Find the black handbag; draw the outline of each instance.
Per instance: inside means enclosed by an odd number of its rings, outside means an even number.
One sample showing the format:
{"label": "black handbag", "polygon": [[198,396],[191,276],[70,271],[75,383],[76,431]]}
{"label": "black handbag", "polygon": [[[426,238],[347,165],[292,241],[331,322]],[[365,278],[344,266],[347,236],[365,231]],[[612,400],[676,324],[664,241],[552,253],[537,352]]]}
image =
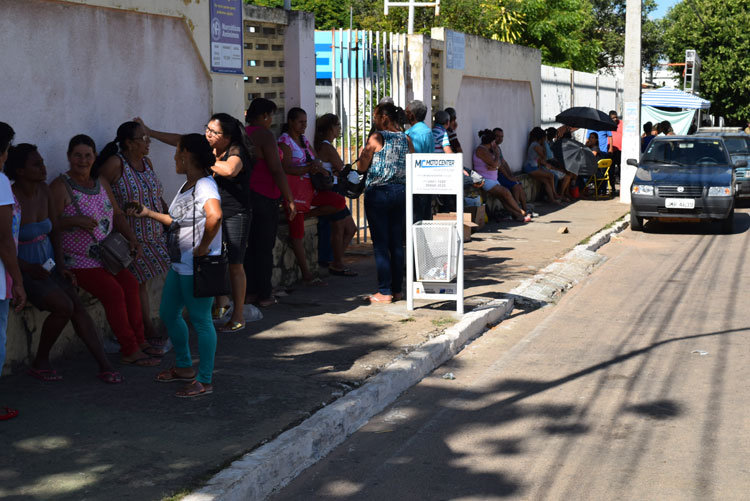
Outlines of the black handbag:
{"label": "black handbag", "polygon": [[[133,261],[133,252],[131,251],[129,241],[121,234],[113,229],[103,240],[98,241],[93,231],[88,231],[95,243],[95,247],[92,251],[97,255],[93,256],[100,261],[103,268],[111,274],[116,275],[121,271],[131,265]],[[72,202],[76,209],[79,215],[84,216],[77,201],[75,200],[70,182],[67,176],[61,175],[62,179],[65,185]]]}
{"label": "black handbag", "polygon": [[353,169],[351,164],[346,164],[339,175],[338,180],[339,193],[344,196],[351,199],[355,199],[360,197],[364,191],[365,187],[367,174],[360,173]]}
{"label": "black handbag", "polygon": [[[331,191],[335,189],[334,178],[331,172],[321,173],[317,172],[310,175],[310,179],[314,190],[318,192]],[[309,152],[305,148],[306,161],[310,164],[313,160]],[[303,142],[305,141],[303,135]]]}
{"label": "black handbag", "polygon": [[[217,255],[193,256],[193,289],[194,297],[211,297],[229,295],[231,292],[231,284],[229,274],[229,266],[225,243],[222,242],[222,249],[221,254]],[[193,248],[195,248],[195,185],[192,193],[193,201]]]}

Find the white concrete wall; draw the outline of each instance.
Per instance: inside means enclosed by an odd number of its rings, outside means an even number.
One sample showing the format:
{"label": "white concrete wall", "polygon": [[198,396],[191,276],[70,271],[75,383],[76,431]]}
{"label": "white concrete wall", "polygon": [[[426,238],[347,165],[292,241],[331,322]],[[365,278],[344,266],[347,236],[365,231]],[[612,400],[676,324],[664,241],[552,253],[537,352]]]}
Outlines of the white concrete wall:
{"label": "white concrete wall", "polygon": [[431,106],[431,61],[430,57],[431,45],[431,38],[423,35],[407,35],[407,49],[408,54],[407,63],[407,81],[411,84],[407,85],[405,102],[408,103],[414,100],[421,100],[427,107],[427,122],[433,113]]}
{"label": "white concrete wall", "polygon": [[567,69],[543,65],[541,71],[542,107],[541,122],[543,127],[548,127],[555,124],[555,116],[564,110],[572,106],[571,71]]}
{"label": "white concrete wall", "polygon": [[314,119],[316,115],[315,98],[315,82],[316,78],[314,32],[314,16],[310,13],[298,11],[289,11],[288,16],[289,23],[285,35],[284,55],[285,59],[285,103],[287,111],[293,107],[299,107],[306,111],[308,116],[308,127],[307,136],[314,137]]}
{"label": "white concrete wall", "polygon": [[574,106],[585,106],[599,109],[598,105],[597,82],[597,75],[575,71],[574,74],[574,94],[573,98],[574,102]]}
{"label": "white concrete wall", "polygon": [[463,147],[465,164],[471,165],[473,150],[478,140],[477,131],[498,126],[504,128],[506,140],[503,144],[503,151],[513,169],[520,170],[523,160],[529,130],[540,122],[542,106],[541,81],[541,53],[536,49],[494,41],[465,34],[464,69],[447,68],[447,53],[446,32],[445,28],[432,28],[431,37],[435,42],[432,47],[442,50],[442,82],[441,97],[442,107],[454,107],[457,111],[458,121],[457,136]]}

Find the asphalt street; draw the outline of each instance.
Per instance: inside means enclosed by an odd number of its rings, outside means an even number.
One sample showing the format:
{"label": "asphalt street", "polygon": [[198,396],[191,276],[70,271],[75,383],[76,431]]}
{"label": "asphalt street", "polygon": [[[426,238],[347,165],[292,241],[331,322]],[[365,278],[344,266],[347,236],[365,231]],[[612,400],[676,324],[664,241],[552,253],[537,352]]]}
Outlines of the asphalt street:
{"label": "asphalt street", "polygon": [[318,464],[311,467],[277,495],[274,499],[443,500],[531,499],[536,500],[750,500],[750,384],[750,317],[748,313],[750,277],[747,250],[750,246],[750,216],[745,208],[737,212],[734,235],[720,235],[718,225],[647,225],[648,233],[623,232],[599,251],[609,258],[593,275],[566,294],[558,304],[533,311],[517,311],[410,390]]}

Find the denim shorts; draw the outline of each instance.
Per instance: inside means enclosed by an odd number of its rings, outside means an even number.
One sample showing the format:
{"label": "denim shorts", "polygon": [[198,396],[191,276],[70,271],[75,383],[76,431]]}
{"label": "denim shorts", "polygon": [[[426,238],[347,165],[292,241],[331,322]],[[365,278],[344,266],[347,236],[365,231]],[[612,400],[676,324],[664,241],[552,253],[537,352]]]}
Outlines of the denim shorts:
{"label": "denim shorts", "polygon": [[227,246],[227,255],[229,264],[243,264],[248,241],[251,218],[251,212],[241,212],[223,220],[222,225],[222,233],[224,241]]}

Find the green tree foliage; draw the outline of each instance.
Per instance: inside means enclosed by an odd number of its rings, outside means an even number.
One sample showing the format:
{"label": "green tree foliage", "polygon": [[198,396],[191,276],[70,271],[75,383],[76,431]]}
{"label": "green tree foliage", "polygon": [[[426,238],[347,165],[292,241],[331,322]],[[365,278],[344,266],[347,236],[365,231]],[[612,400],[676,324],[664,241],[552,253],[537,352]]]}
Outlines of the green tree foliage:
{"label": "green tree foliage", "polygon": [[[457,31],[496,40],[539,48],[543,63],[583,71],[594,71],[599,68],[622,63],[624,44],[625,0],[442,0],[439,17],[435,16],[432,8],[416,8],[414,27],[415,33],[429,34],[432,27],[441,26]],[[315,14],[317,29],[348,28],[350,20],[350,7],[352,14],[353,28],[377,31],[406,32],[408,8],[391,8],[388,17],[383,15],[383,0],[292,0],[292,9],[310,11]],[[655,7],[655,0],[644,0],[644,62],[656,63],[660,52],[658,31],[646,15]],[[278,7],[283,6],[283,0],[245,0],[260,5]]]}
{"label": "green tree foliage", "polygon": [[684,62],[686,49],[695,49],[702,60],[699,85],[701,96],[711,101],[711,111],[734,121],[747,120],[750,115],[750,71],[750,4],[745,0],[688,0],[675,5],[668,13],[664,20],[663,38],[665,43],[665,52],[671,62]]}

